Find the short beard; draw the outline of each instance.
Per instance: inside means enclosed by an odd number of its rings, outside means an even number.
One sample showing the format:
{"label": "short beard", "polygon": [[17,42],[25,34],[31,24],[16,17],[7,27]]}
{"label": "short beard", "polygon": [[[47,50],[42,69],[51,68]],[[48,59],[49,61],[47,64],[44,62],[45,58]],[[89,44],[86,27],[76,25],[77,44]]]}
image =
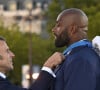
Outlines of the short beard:
{"label": "short beard", "polygon": [[56,48],[57,47],[61,47],[68,46],[70,41],[70,39],[67,32],[63,32],[61,35],[56,38],[55,43]]}

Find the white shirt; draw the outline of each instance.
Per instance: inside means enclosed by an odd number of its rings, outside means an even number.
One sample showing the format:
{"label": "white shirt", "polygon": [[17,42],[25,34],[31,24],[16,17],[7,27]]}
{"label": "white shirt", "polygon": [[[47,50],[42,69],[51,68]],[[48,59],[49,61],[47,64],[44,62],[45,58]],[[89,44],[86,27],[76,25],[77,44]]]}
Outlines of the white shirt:
{"label": "white shirt", "polygon": [[6,75],[1,72],[0,73],[0,77],[1,77],[5,79],[6,77]]}
{"label": "white shirt", "polygon": [[43,70],[47,72],[53,76],[54,77],[56,77],[55,73],[53,72],[51,68],[43,66],[41,70]]}

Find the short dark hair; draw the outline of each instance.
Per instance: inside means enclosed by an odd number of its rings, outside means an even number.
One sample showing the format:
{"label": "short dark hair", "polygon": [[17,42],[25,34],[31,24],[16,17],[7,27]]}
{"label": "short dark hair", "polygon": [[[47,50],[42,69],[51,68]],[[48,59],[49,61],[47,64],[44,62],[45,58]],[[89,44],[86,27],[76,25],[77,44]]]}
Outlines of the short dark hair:
{"label": "short dark hair", "polygon": [[0,36],[0,40],[5,41],[7,40],[2,36]]}

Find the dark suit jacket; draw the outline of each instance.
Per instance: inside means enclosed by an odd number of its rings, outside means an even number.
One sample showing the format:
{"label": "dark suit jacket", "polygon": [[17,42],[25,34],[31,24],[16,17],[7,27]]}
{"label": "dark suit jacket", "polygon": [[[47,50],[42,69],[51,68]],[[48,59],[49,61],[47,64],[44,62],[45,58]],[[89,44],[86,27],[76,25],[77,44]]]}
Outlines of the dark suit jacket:
{"label": "dark suit jacket", "polygon": [[14,85],[6,79],[4,79],[0,77],[0,90],[48,90],[49,86],[51,86],[52,83],[54,79],[54,77],[47,72],[45,71],[43,71],[41,72],[39,77],[33,85],[28,89],[27,89],[20,87]]}
{"label": "dark suit jacket", "polygon": [[82,46],[74,48],[68,56],[66,56],[66,59],[61,66],[60,65],[57,71],[56,69],[56,77],[57,75],[55,86],[55,90],[100,90],[100,58],[93,49],[85,46]]}

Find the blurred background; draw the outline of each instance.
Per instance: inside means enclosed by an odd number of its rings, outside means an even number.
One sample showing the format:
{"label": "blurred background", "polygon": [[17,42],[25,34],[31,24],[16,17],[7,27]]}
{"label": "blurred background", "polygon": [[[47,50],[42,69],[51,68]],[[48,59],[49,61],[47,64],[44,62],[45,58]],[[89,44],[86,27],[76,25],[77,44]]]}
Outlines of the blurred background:
{"label": "blurred background", "polygon": [[[92,40],[96,35],[100,36],[100,0],[0,0],[0,35],[5,37],[10,48],[15,54],[16,56],[14,60],[14,70],[12,71],[8,74],[8,78],[12,80],[11,81],[17,85],[23,85],[23,82],[25,86],[22,87],[28,87],[30,83],[34,81],[33,75],[35,72],[38,73],[40,72],[40,69],[45,61],[50,55],[56,51],[64,51],[62,50],[66,47],[60,49],[56,48],[55,49],[53,36],[51,31],[56,21],[56,18],[59,13],[63,10],[67,8],[77,8],[81,9],[86,13],[89,18],[89,28],[88,35],[89,40]],[[38,75],[39,74],[34,75],[37,77]],[[25,81],[26,79],[26,83]]]}

